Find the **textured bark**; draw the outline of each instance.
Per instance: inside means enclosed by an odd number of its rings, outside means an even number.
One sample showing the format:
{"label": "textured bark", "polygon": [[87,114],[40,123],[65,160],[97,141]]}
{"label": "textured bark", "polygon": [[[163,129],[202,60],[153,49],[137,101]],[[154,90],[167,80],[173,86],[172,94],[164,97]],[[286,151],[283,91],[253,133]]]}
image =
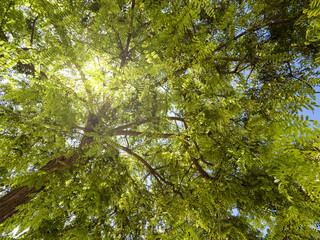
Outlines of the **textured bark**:
{"label": "textured bark", "polygon": [[[7,219],[17,212],[17,207],[24,204],[28,203],[32,199],[32,195],[42,191],[46,187],[44,186],[37,189],[35,187],[31,187],[27,185],[25,185],[12,190],[4,196],[0,198],[0,223],[4,222]],[[56,172],[67,166],[71,165],[80,158],[80,153],[76,153],[71,156],[67,158],[63,156],[50,161],[39,170],[49,173]],[[79,147],[82,148],[89,144],[93,142],[93,138],[91,137],[84,136],[82,139]]]}
{"label": "textured bark", "polygon": [[1,223],[18,211],[16,208],[17,207],[30,201],[32,198],[31,194],[37,193],[41,191],[43,188],[37,189],[33,187],[31,188],[28,186],[21,186],[21,187],[14,189],[0,199],[0,223]]}

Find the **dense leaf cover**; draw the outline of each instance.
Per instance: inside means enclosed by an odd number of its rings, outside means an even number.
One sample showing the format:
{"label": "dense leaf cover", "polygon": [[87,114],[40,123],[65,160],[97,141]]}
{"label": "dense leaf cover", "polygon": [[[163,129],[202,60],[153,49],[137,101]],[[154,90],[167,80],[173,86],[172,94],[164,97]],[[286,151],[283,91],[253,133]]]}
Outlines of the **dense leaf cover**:
{"label": "dense leaf cover", "polygon": [[0,234],[9,238],[13,229],[26,230],[20,237],[26,239],[313,239],[320,238],[319,160],[320,148],[318,123],[300,116],[302,109],[316,109],[316,87],[320,84],[318,59],[320,32],[320,1],[296,0],[174,0],[170,1],[124,0],[7,0],[0,3],[0,204]]}

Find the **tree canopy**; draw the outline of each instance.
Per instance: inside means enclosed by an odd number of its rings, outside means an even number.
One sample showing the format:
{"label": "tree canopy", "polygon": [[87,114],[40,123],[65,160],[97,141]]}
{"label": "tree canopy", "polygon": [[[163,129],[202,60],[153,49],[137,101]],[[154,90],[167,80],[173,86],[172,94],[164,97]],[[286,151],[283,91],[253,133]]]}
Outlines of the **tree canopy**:
{"label": "tree canopy", "polygon": [[319,123],[300,115],[304,108],[317,111],[316,95],[319,77],[320,1],[316,0],[174,0],[170,1],[124,0],[9,0],[0,2],[0,235],[10,238],[14,229],[25,239],[313,239],[319,238],[320,212],[320,162]]}

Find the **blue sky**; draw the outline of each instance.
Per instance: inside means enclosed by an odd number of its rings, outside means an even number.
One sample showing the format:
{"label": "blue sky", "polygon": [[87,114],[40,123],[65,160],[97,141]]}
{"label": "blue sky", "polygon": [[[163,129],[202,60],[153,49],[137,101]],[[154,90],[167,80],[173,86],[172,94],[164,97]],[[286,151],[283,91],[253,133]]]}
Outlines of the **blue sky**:
{"label": "blue sky", "polygon": [[[310,121],[311,120],[315,120],[319,122],[320,124],[320,107],[315,107],[315,110],[314,111],[306,109],[303,110],[302,113],[304,116],[309,116]],[[316,96],[316,101],[319,106],[320,104],[320,93],[317,93]],[[320,92],[320,87],[316,87],[315,90],[318,92]]]}

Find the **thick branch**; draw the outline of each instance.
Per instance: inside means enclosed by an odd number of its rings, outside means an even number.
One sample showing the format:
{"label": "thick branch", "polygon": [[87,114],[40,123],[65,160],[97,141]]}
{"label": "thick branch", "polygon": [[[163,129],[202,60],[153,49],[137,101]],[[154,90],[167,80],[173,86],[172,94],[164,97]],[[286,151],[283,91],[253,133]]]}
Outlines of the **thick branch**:
{"label": "thick branch", "polygon": [[[123,130],[129,128],[134,127],[145,124],[146,123],[152,122],[154,121],[158,121],[162,119],[164,118],[156,117],[158,118],[155,118],[147,119],[139,121],[132,123],[117,127],[118,128],[113,129],[114,131]],[[164,119],[179,121],[184,122],[185,122],[184,118],[178,117],[167,117],[165,118]]]}
{"label": "thick branch", "polygon": [[101,106],[98,112],[98,114],[99,116],[104,114],[110,109],[111,103],[110,97],[108,96],[105,100],[104,104]]}
{"label": "thick branch", "polygon": [[117,130],[117,131],[113,133],[118,136],[138,136],[144,134],[146,136],[153,136],[161,138],[167,138],[177,135],[175,134],[169,134],[163,133],[157,134],[159,133],[148,133],[133,131],[129,131]]}

